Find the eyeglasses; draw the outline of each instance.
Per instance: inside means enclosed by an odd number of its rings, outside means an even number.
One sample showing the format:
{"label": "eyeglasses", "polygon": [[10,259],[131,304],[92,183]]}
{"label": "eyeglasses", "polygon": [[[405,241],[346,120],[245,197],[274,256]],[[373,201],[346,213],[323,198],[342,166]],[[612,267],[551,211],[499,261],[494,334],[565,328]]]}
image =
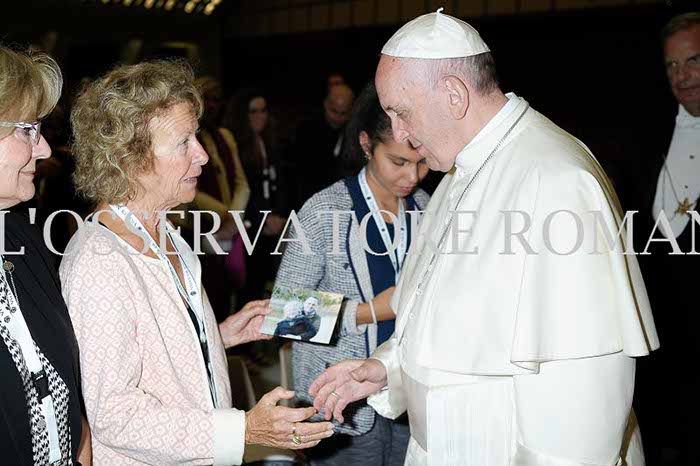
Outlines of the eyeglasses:
{"label": "eyeglasses", "polygon": [[14,127],[22,130],[23,135],[35,145],[39,144],[40,137],[41,121],[29,122],[14,122],[0,121],[0,127]]}

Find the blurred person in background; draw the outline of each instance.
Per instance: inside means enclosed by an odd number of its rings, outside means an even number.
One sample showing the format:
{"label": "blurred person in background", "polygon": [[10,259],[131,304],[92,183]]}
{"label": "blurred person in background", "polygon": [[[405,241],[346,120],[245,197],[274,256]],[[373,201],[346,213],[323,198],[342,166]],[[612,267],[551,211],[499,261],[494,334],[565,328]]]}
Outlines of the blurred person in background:
{"label": "blurred person in background", "polygon": [[340,85],[345,85],[346,81],[342,73],[338,71],[331,71],[327,76],[326,85],[327,83],[327,93],[335,86]]}
{"label": "blurred person in background", "polygon": [[[239,153],[250,187],[250,199],[245,214],[248,227],[248,235],[252,243],[260,231],[258,239],[252,254],[246,256],[246,278],[245,283],[239,294],[239,299],[243,301],[269,296],[269,286],[274,279],[279,258],[271,254],[276,247],[281,233],[286,222],[287,208],[287,201],[284,187],[293,180],[285,180],[281,170],[280,149],[267,98],[260,89],[246,88],[239,91],[230,101],[226,112],[225,123],[233,132],[238,141]],[[270,211],[269,215],[265,216],[264,211]]]}
{"label": "blurred person in background", "polygon": [[[201,94],[204,104],[204,110],[197,138],[209,157],[209,162],[202,167],[202,173],[199,179],[197,193],[193,202],[188,205],[189,209],[210,211],[219,216],[221,222],[220,227],[214,234],[214,238],[226,254],[216,254],[216,249],[205,238],[202,243],[204,255],[200,256],[203,270],[203,280],[206,284],[217,321],[221,322],[227,318],[232,308],[232,291],[241,286],[242,278],[231,271],[227,264],[229,260],[239,260],[243,258],[242,244],[237,236],[238,232],[236,225],[229,211],[245,211],[250,197],[250,187],[240,160],[238,145],[231,131],[221,125],[223,102],[223,91],[219,81],[209,75],[196,79],[195,83]],[[202,221],[202,231],[210,231],[213,226],[210,215],[203,213],[199,217]],[[194,219],[188,218],[188,223]]]}
{"label": "blurred person in background", "polygon": [[345,84],[329,85],[328,93],[323,103],[323,112],[309,118],[301,123],[293,136],[288,158],[296,166],[297,192],[294,206],[297,211],[312,195],[344,177],[346,169],[342,156],[345,145],[345,126],[350,117],[354,99],[354,94],[351,88]]}
{"label": "blurred person in background", "polygon": [[[660,350],[639,361],[635,398],[640,424],[645,431],[644,442],[648,464],[666,466],[700,465],[700,452],[694,444],[698,435],[697,419],[700,414],[700,404],[697,399],[700,383],[695,372],[686,373],[687,361],[700,358],[700,344],[694,330],[698,327],[698,304],[691,291],[697,286],[698,260],[684,254],[672,254],[675,245],[683,253],[700,250],[700,237],[694,233],[691,211],[696,211],[700,192],[700,11],[673,17],[661,31],[661,46],[670,89],[677,103],[676,119],[653,118],[654,129],[645,133],[645,145],[639,165],[642,172],[629,179],[640,191],[632,208],[641,211],[635,220],[635,230],[641,238],[637,251],[647,250],[651,253],[640,257],[659,335],[663,344]],[[653,230],[657,241],[647,243]],[[661,220],[662,212],[668,221],[667,225]]]}

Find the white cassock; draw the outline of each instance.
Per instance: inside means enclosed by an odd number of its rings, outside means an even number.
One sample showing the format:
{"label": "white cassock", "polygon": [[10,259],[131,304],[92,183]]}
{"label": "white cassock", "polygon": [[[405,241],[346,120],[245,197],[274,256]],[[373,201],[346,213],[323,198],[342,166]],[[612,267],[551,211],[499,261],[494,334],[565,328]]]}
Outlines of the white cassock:
{"label": "white cassock", "polygon": [[[459,155],[454,169],[447,174],[430,201],[399,281],[391,306],[398,311],[395,335],[372,354],[388,368],[388,386],[368,401],[381,414],[392,419],[408,410],[412,436],[405,464],[440,466],[610,466],[623,463],[621,447],[631,408],[635,371],[634,356],[644,356],[659,345],[637,259],[607,246],[601,221],[596,224],[590,211],[599,211],[614,237],[619,219],[617,199],[604,173],[584,145],[535,111],[523,100],[509,93],[509,102]],[[456,234],[454,243],[447,240],[446,251],[479,251],[475,254],[440,254],[431,271],[421,280],[433,254],[429,242],[437,243],[454,210],[479,212],[455,216],[455,227],[472,232]],[[459,194],[519,116],[523,115],[500,149],[482,169],[460,203]],[[520,238],[506,238],[507,215],[502,211],[522,211],[511,215],[511,232],[520,232],[527,226],[523,219],[526,213],[532,222]],[[570,213],[549,214],[564,209],[580,217],[579,227]],[[641,454],[637,443],[628,458]]]}

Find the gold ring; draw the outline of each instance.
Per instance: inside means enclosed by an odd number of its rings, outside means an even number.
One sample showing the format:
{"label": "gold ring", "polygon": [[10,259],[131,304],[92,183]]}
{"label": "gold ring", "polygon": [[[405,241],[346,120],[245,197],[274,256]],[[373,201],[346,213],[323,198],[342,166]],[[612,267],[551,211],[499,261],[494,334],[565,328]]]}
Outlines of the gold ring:
{"label": "gold ring", "polygon": [[334,391],[332,391],[331,394],[332,395],[338,398],[339,399],[342,397]]}
{"label": "gold ring", "polygon": [[297,434],[296,433],[296,424],[293,424],[292,431],[292,441],[295,445],[299,445],[303,442],[302,441],[301,437]]}

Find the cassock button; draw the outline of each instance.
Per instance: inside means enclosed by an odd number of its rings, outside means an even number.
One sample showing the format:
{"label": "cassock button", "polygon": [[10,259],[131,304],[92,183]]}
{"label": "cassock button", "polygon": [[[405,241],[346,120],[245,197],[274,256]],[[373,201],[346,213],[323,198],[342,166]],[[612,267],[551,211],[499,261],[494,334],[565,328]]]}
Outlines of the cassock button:
{"label": "cassock button", "polygon": [[695,155],[690,155],[690,159],[693,160],[695,159]]}

